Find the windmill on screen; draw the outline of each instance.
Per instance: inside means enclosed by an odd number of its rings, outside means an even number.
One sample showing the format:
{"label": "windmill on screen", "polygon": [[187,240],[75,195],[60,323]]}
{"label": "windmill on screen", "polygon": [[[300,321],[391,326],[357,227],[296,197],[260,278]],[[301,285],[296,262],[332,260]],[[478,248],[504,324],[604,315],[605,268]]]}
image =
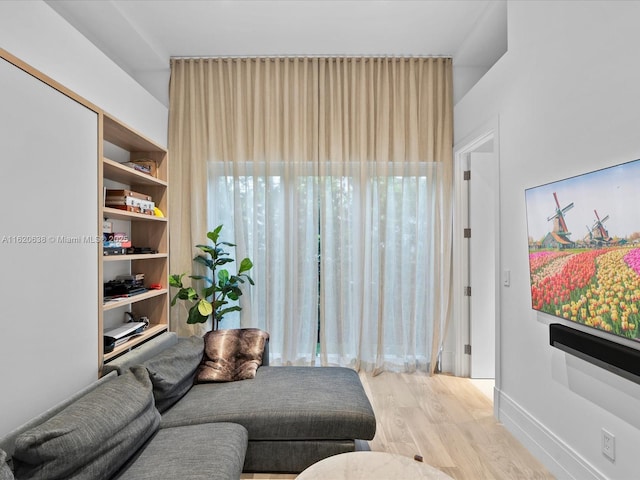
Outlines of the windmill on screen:
{"label": "windmill on screen", "polygon": [[556,207],[555,213],[547,218],[547,221],[553,221],[553,228],[549,235],[553,238],[547,239],[555,242],[559,248],[573,246],[573,242],[569,237],[571,234],[568,229],[565,218],[565,214],[574,207],[574,202],[571,203],[562,208],[558,199],[557,193],[553,191],[553,196],[555,201]]}
{"label": "windmill on screen", "polygon": [[609,219],[609,215],[607,215],[601,219],[598,214],[597,210],[594,209],[594,212],[596,219],[593,226],[590,230],[591,241],[597,245],[601,245],[610,243],[612,239],[609,235],[603,224]]}

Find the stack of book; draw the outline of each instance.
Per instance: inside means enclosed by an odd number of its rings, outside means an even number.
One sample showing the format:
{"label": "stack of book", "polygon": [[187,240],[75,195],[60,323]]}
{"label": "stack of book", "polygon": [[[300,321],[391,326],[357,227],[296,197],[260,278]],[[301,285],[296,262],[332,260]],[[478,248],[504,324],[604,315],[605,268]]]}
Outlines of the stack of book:
{"label": "stack of book", "polygon": [[116,255],[122,255],[127,254],[128,249],[132,248],[132,244],[127,234],[125,233],[103,233],[103,256]]}
{"label": "stack of book", "polygon": [[106,207],[114,208],[131,212],[154,215],[155,204],[152,200],[151,196],[129,190],[106,189],[104,203]]}

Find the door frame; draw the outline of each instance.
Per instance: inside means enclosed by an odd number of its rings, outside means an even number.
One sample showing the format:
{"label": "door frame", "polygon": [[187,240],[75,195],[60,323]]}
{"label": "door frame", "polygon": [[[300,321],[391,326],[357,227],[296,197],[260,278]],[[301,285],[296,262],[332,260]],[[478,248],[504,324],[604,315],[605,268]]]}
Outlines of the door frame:
{"label": "door frame", "polygon": [[454,354],[454,376],[470,377],[470,357],[465,352],[465,347],[470,341],[469,299],[464,294],[465,284],[468,280],[469,265],[467,243],[463,234],[468,213],[467,192],[463,172],[467,169],[469,154],[493,139],[493,154],[495,158],[497,176],[496,181],[497,189],[494,200],[495,226],[495,312],[496,318],[495,337],[495,367],[494,412],[498,411],[497,393],[500,389],[501,345],[500,341],[501,331],[500,325],[501,317],[500,300],[501,296],[500,219],[500,185],[499,118],[495,119],[480,127],[462,140],[454,145],[454,186],[453,245],[453,283],[452,287],[453,301],[453,330],[455,347]]}

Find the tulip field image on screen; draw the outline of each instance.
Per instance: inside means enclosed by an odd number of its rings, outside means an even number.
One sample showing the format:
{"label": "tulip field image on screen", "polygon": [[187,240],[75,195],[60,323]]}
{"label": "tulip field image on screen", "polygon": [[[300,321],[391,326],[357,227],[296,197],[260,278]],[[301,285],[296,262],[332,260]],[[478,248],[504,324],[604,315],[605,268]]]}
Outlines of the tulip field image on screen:
{"label": "tulip field image on screen", "polygon": [[536,310],[623,337],[640,340],[640,159],[627,163],[528,189],[525,193],[526,202],[532,308]]}

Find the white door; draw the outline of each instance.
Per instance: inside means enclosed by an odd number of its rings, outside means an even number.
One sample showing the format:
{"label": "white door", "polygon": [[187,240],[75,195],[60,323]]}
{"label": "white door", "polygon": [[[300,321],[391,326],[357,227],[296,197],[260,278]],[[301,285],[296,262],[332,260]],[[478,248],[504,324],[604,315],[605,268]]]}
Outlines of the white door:
{"label": "white door", "polygon": [[471,295],[470,300],[470,329],[471,361],[470,374],[471,378],[495,378],[495,352],[496,294],[495,290],[496,274],[496,249],[495,251],[496,211],[495,203],[497,184],[497,170],[494,154],[472,152],[469,157],[470,161],[471,179],[469,183],[469,225],[471,229],[471,236],[469,244],[469,258]]}

